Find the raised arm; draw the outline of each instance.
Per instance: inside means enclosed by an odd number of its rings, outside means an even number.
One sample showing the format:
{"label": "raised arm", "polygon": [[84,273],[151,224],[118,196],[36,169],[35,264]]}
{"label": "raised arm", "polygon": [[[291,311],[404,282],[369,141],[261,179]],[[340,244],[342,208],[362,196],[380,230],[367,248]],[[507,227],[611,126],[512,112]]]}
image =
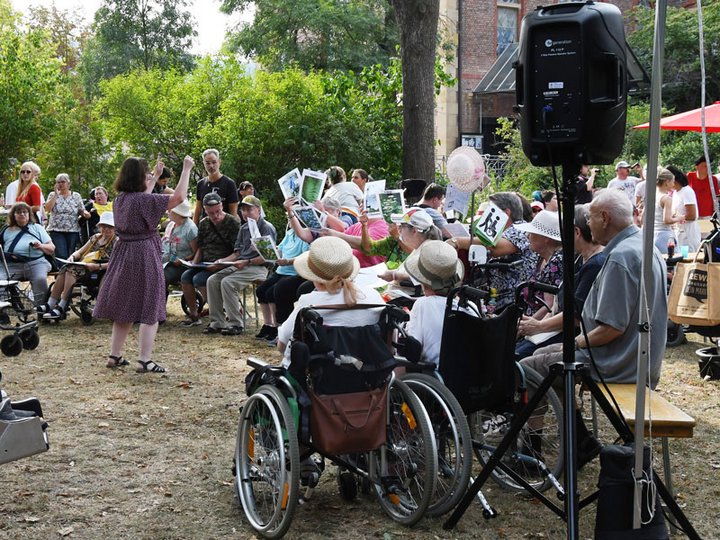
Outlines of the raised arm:
{"label": "raised arm", "polygon": [[189,156],[185,156],[183,163],[183,169],[174,193],[169,197],[168,204],[168,211],[176,207],[186,199],[190,174],[194,165],[194,160]]}

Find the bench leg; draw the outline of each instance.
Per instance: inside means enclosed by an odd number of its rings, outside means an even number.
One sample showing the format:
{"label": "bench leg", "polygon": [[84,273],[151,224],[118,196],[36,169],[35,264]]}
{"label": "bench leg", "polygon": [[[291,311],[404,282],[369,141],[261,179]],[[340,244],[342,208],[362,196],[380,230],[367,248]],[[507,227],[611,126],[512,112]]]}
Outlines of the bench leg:
{"label": "bench leg", "polygon": [[662,444],[663,466],[664,471],[665,483],[668,491],[673,498],[675,497],[675,493],[673,488],[671,467],[670,460],[669,446],[667,437],[662,437],[661,440]]}

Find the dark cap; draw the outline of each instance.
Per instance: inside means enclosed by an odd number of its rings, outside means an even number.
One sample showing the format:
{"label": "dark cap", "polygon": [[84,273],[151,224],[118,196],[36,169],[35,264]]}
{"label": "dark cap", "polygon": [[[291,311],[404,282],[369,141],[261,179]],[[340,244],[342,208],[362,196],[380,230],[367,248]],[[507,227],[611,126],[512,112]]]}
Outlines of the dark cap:
{"label": "dark cap", "polygon": [[702,156],[696,160],[694,164],[697,166],[698,165],[702,163],[706,163],[706,159],[704,155]]}
{"label": "dark cap", "polygon": [[203,206],[214,206],[222,203],[222,199],[218,193],[214,192],[210,192],[203,197]]}
{"label": "dark cap", "polygon": [[261,208],[262,204],[260,200],[256,197],[252,195],[248,195],[243,198],[241,202],[241,205],[255,206],[256,207]]}

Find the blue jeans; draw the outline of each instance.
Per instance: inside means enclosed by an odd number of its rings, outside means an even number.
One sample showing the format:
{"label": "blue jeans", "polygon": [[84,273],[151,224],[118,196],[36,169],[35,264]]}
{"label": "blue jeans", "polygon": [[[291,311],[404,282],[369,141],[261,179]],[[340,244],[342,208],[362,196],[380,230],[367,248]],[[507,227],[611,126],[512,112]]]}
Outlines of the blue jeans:
{"label": "blue jeans", "polygon": [[49,234],[55,246],[55,257],[63,259],[67,259],[70,254],[74,252],[80,239],[80,235],[79,232],[50,231]]}

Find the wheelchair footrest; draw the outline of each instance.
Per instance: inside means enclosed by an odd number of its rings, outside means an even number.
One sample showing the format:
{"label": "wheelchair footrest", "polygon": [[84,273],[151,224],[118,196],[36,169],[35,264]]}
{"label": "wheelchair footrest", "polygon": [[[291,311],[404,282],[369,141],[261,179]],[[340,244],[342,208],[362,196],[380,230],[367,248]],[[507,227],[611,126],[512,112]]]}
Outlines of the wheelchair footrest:
{"label": "wheelchair footrest", "polygon": [[47,451],[49,447],[46,431],[47,423],[40,417],[34,417],[8,421],[0,420],[0,464],[6,463]]}

